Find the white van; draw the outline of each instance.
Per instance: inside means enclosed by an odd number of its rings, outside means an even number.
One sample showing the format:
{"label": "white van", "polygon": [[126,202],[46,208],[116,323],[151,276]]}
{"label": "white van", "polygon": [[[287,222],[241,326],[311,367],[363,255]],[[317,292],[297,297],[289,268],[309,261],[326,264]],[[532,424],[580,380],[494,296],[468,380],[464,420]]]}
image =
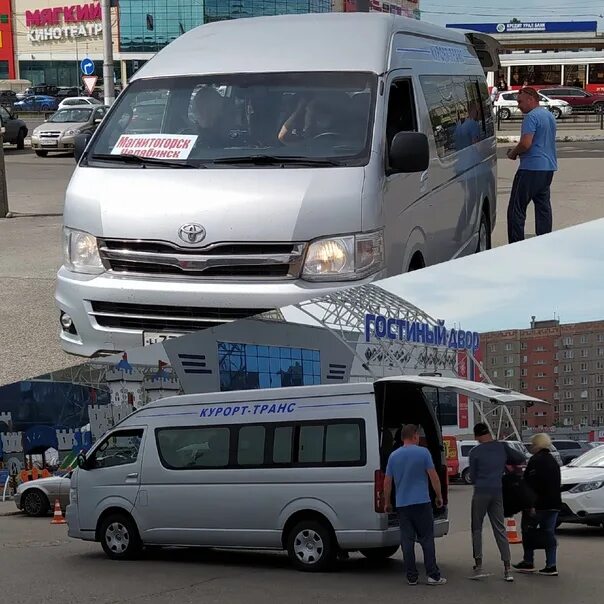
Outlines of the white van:
{"label": "white van", "polygon": [[436,537],[448,533],[447,472],[441,430],[425,389],[442,388],[486,401],[528,397],[489,385],[441,377],[397,376],[370,383],[302,387],[170,397],[148,405],[131,414],[96,443],[86,456],[82,455],[73,474],[66,517],[71,537],[100,542],[108,557],[119,559],[136,555],[143,546],[190,546],[285,549],[298,570],[322,570],[330,566],[339,550],[360,551],[369,558],[386,558],[397,552],[400,538],[397,515],[384,513],[383,482],[387,458],[396,447],[395,434],[403,423],[417,423],[441,479],[445,507],[434,508]]}
{"label": "white van", "polygon": [[138,71],[90,140],[82,134],[76,155],[80,160],[67,190],[64,211],[65,261],[57,276],[56,301],[60,310],[62,346],[66,351],[85,356],[120,351],[322,295],[341,287],[361,284],[490,248],[496,217],[496,144],[492,109],[483,67],[498,61],[489,36],[469,34],[394,15],[330,13],[241,19],[203,25],[178,38]]}

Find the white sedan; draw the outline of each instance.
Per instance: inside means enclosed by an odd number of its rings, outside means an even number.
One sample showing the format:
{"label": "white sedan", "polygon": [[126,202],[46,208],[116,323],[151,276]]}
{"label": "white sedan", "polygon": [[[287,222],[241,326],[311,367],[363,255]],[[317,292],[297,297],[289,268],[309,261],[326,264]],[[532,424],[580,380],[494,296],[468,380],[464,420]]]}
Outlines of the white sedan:
{"label": "white sedan", "polygon": [[[502,120],[506,120],[512,117],[518,117],[522,114],[518,106],[517,98],[518,92],[507,91],[499,94],[494,104],[495,108]],[[555,118],[568,117],[572,112],[572,108],[568,102],[558,99],[552,99],[538,92],[540,99],[540,106],[547,108],[551,111]]]}
{"label": "white sedan", "polygon": [[604,525],[604,447],[596,447],[573,460],[561,469],[562,485],[562,509],[559,516],[559,523],[566,522],[584,524],[593,526]]}
{"label": "white sedan", "polygon": [[103,105],[100,101],[92,97],[68,97],[59,103],[58,109],[78,107],[85,107],[95,106]]}

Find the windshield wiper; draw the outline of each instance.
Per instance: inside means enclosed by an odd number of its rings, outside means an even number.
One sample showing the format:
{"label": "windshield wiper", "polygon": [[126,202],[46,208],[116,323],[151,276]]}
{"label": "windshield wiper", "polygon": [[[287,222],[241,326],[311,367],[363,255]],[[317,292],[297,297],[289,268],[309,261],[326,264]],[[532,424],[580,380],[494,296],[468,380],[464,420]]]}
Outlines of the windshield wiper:
{"label": "windshield wiper", "polygon": [[135,155],[123,154],[114,155],[110,154],[92,154],[90,158],[105,161],[111,161],[125,163],[129,163],[141,165],[141,167],[146,167],[147,164],[164,166],[174,168],[189,168],[207,167],[202,165],[196,165],[189,163],[182,163],[165,159],[144,157]]}
{"label": "windshield wiper", "polygon": [[338,162],[327,159],[312,158],[300,156],[284,156],[262,155],[249,155],[245,156],[238,156],[219,158],[211,161],[215,164],[243,164],[266,165],[289,165],[328,166],[341,166]]}

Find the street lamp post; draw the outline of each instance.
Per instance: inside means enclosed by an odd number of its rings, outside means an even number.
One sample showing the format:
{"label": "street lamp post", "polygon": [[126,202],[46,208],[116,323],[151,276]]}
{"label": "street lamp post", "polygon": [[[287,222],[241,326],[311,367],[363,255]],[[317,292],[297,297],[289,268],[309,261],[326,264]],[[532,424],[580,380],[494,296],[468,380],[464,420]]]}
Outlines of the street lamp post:
{"label": "street lamp post", "polygon": [[111,0],[102,0],[101,8],[104,50],[103,73],[104,103],[109,107],[114,101],[115,92],[114,89],[114,69],[112,40],[111,9]]}

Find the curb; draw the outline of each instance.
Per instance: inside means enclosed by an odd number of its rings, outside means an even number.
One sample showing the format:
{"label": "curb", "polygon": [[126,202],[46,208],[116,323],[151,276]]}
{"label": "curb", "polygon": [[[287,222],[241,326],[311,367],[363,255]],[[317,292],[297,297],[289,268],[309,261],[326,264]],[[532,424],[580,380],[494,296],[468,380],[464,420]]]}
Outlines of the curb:
{"label": "curb", "polygon": [[22,513],[20,510],[16,509],[13,511],[4,512],[0,511],[0,517],[5,517],[14,516],[22,514]]}
{"label": "curb", "polygon": [[[560,136],[556,138],[556,142],[587,142],[604,141],[604,132],[600,135],[583,135],[573,136],[575,135]],[[520,140],[520,136],[514,135],[512,136],[497,136],[497,143],[518,143]]]}

